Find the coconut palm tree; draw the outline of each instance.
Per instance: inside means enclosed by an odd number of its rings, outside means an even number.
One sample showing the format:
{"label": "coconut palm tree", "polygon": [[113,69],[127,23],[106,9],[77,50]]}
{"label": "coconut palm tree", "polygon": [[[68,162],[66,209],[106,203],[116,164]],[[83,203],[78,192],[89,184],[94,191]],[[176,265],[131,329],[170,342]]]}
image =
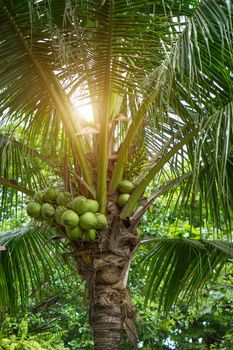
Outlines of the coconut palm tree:
{"label": "coconut palm tree", "polygon": [[[201,226],[210,219],[218,234],[223,226],[230,232],[233,190],[231,173],[232,169],[233,131],[232,70],[232,2],[228,0],[187,0],[181,1],[115,0],[52,0],[0,0],[0,58],[1,158],[2,212],[11,204],[17,203],[19,193],[32,198],[36,192],[52,186],[63,192],[69,192],[72,198],[81,195],[98,201],[100,213],[107,216],[108,226],[97,231],[96,239],[68,239],[68,232],[64,226],[52,220],[32,221],[28,227],[1,234],[2,249],[0,271],[2,284],[0,288],[2,307],[11,301],[11,308],[16,309],[19,297],[24,304],[30,286],[36,287],[40,281],[39,268],[46,272],[52,259],[57,263],[64,252],[62,242],[73,260],[76,269],[87,284],[91,325],[96,349],[119,349],[121,332],[125,331],[129,338],[137,344],[137,337],[133,322],[136,311],[132,304],[127,286],[128,275],[133,254],[141,244],[149,242],[138,235],[137,227],[144,213],[157,198],[167,192],[179,194],[177,205],[187,212],[192,226],[197,215]],[[228,258],[232,256],[232,250],[228,242],[182,239],[155,239],[151,243],[147,298],[153,298],[156,289],[161,285],[161,301],[167,310],[182,292],[191,294],[211,277],[214,269],[219,272]],[[88,103],[93,110],[93,119],[89,120],[82,117],[79,106]],[[133,192],[119,200],[120,192],[131,192],[122,187],[122,179],[133,183]],[[153,180],[154,187],[149,197],[144,193]],[[51,256],[50,244],[55,245],[58,254]]]}

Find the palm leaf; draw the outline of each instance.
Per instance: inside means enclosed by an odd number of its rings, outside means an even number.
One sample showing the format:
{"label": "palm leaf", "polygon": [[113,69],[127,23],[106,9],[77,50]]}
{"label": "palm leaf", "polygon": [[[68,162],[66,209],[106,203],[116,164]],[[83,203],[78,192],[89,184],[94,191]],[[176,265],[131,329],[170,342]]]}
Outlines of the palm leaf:
{"label": "palm leaf", "polygon": [[[40,160],[42,160],[51,167],[55,167],[56,163],[51,161],[48,157],[44,156],[38,152],[23,144],[19,142],[11,135],[2,133],[0,136],[0,161],[1,165],[0,172],[0,177],[11,180],[16,182],[20,185],[32,191],[45,187],[47,182],[42,170],[42,166]],[[56,166],[59,168],[59,165]]]}
{"label": "palm leaf", "polygon": [[145,265],[147,269],[147,279],[145,295],[146,304],[150,300],[158,297],[160,307],[167,313],[173,304],[181,297],[189,300],[200,292],[200,289],[211,279],[218,275],[228,260],[233,257],[233,247],[231,243],[222,241],[199,241],[181,238],[183,239],[159,239],[151,240],[154,246],[145,258]]}
{"label": "palm leaf", "polygon": [[[21,2],[21,4],[13,7],[10,2],[1,0],[0,5],[2,10],[1,15],[1,22],[4,28],[2,41],[5,47],[5,52],[13,54],[9,64],[8,57],[3,56],[1,61],[4,68],[2,73],[1,88],[1,108],[3,110],[8,108],[10,113],[10,119],[14,118],[16,121],[19,116],[21,123],[26,120],[30,127],[35,126],[33,121],[40,119],[39,127],[43,128],[45,123],[51,127],[43,129],[47,132],[52,130],[50,118],[54,119],[56,124],[56,118],[60,119],[64,127],[66,133],[71,140],[71,148],[82,166],[82,172],[90,187],[92,187],[92,179],[90,175],[90,169],[82,151],[83,147],[82,139],[76,137],[77,127],[78,122],[75,117],[73,107],[61,85],[54,73],[53,60],[50,59],[51,50],[50,43],[47,47],[38,45],[38,41],[46,42],[47,38],[38,38],[36,34],[34,45],[30,46],[28,39],[31,35],[31,24],[27,1]],[[44,33],[40,28],[40,33]],[[44,117],[46,117],[46,121],[44,123]],[[56,113],[52,112],[55,108]]]}
{"label": "palm leaf", "polygon": [[[171,197],[173,192],[177,199],[177,191],[172,191],[172,182],[176,187],[178,182],[172,181],[180,177],[183,181],[179,182],[180,194],[177,205],[189,212],[192,223],[194,216],[200,216],[200,223],[203,218],[207,221],[211,220],[216,227],[226,226],[231,227],[232,187],[230,174],[232,163],[232,135],[231,120],[233,115],[232,103],[231,101],[201,121],[198,127],[198,132],[184,146],[173,153],[172,151],[177,141],[182,139],[186,129],[191,129],[195,118],[192,113],[188,113],[190,119],[185,125],[183,121],[171,114],[166,117],[166,122],[149,123],[141,130],[139,135],[144,135],[145,140],[144,145],[147,151],[147,159],[146,164],[139,175],[134,181],[136,185],[135,190],[121,213],[121,217],[129,216],[132,209],[150,182],[154,181],[155,193],[159,190],[160,195],[165,192],[162,190],[166,183],[170,183]],[[190,173],[189,180],[184,176],[186,173]],[[224,213],[224,223],[219,217]],[[136,162],[133,164],[136,167],[141,165]],[[141,162],[140,157],[137,161]],[[171,157],[167,157],[170,153]],[[155,195],[155,199],[159,196]]]}
{"label": "palm leaf", "polygon": [[50,240],[51,236],[55,232],[47,227],[39,227],[29,226],[18,230],[10,231],[1,233],[0,238],[0,242],[5,245],[7,251],[1,252],[0,259],[0,272],[1,276],[0,293],[1,297],[0,302],[0,306],[3,311],[9,308],[11,312],[16,312],[19,307],[26,308],[29,298],[30,292],[32,292],[36,295],[41,286],[56,267],[62,274],[62,255],[65,250],[63,243],[56,242],[56,249],[54,249],[54,245],[52,240]]}
{"label": "palm leaf", "polygon": [[[216,109],[219,109],[228,103],[232,100],[232,83],[231,74],[232,70],[231,47],[232,38],[231,23],[231,17],[232,7],[228,1],[202,1],[196,6],[191,6],[192,10],[187,12],[180,27],[180,32],[174,32],[174,39],[167,47],[165,44],[167,50],[164,58],[161,63],[145,80],[144,85],[147,91],[146,98],[142,101],[133,117],[125,139],[119,150],[119,155],[114,172],[112,181],[111,190],[114,191],[123,175],[123,171],[127,158],[129,147],[137,134],[144,118],[153,108],[155,112],[154,117],[155,121],[159,119],[162,123],[172,121],[169,117],[169,113],[173,113],[179,117],[184,123],[189,122],[199,124],[201,120],[214,114]],[[201,17],[202,21],[198,21]]]}
{"label": "palm leaf", "polygon": [[55,172],[56,167],[58,172],[59,165],[49,159],[33,149],[16,140],[12,135],[1,133],[0,136],[0,182],[1,188],[0,193],[1,209],[0,218],[5,218],[11,215],[17,215],[25,199],[25,195],[32,196],[37,191],[47,186],[49,182],[48,179],[48,174],[51,174],[51,166]]}
{"label": "palm leaf", "polygon": [[[182,154],[182,158],[185,162],[184,171],[187,167],[192,173],[192,177],[189,178],[185,186],[181,186],[181,193],[178,207],[189,211],[191,223],[193,220],[194,215],[199,215],[201,223],[203,218],[207,222],[212,221],[216,227],[227,226],[231,231],[232,213],[232,183],[230,175],[232,167],[232,131],[231,124],[233,115],[232,102],[229,102],[199,124],[199,135],[195,142],[187,144],[186,154]],[[183,171],[181,167],[179,171]]]}
{"label": "palm leaf", "polygon": [[[140,198],[150,182],[165,164],[176,154],[178,150],[182,149],[188,142],[192,140],[197,133],[196,129],[186,135],[178,142],[174,144],[172,143],[172,147],[159,160],[159,155],[156,155],[153,163],[154,163],[152,167],[148,169],[147,173],[141,180],[137,185],[135,189],[132,193],[129,200],[123,209],[121,213],[121,217],[124,218],[130,216],[137,202]],[[165,149],[170,148],[171,141],[167,146],[165,143]],[[162,153],[164,150],[162,147]]]}

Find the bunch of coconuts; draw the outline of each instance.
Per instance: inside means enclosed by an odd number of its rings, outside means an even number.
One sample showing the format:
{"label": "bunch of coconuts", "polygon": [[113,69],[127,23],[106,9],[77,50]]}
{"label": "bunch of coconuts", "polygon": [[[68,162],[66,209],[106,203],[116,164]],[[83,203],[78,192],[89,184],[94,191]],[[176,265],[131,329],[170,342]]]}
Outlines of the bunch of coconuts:
{"label": "bunch of coconuts", "polygon": [[32,218],[39,221],[45,221],[52,226],[56,223],[65,227],[66,234],[70,240],[75,240],[79,239],[83,241],[88,241],[95,240],[97,230],[102,230],[108,226],[106,215],[99,213],[98,214],[99,204],[96,200],[87,198],[83,196],[72,197],[71,193],[67,192],[60,192],[55,188],[51,187],[44,191],[35,194],[33,201],[28,204],[26,210],[28,215]]}
{"label": "bunch of coconuts", "polygon": [[[99,204],[96,200],[87,198],[83,196],[72,197],[71,193],[64,191],[65,192],[58,191],[55,187],[51,187],[46,190],[35,194],[33,198],[33,201],[28,204],[26,210],[28,215],[32,218],[38,221],[45,221],[53,227],[56,223],[65,227],[66,234],[70,240],[75,240],[79,239],[83,241],[88,241],[95,240],[96,236],[96,231],[105,229],[108,224],[106,216],[102,213],[98,213]],[[117,199],[117,205],[121,208],[126,204],[134,187],[133,183],[127,180],[123,180],[119,183],[118,188],[120,194]]]}
{"label": "bunch of coconuts", "polygon": [[[119,183],[118,188],[118,192],[119,190],[120,194],[117,199],[117,205],[121,208],[127,203],[130,197],[130,195],[134,188],[134,184],[131,182],[127,180],[123,180]],[[142,234],[140,229],[137,226],[136,231],[139,236]]]}
{"label": "bunch of coconuts", "polygon": [[128,201],[130,197],[130,193],[132,192],[134,188],[134,184],[131,182],[127,180],[123,180],[119,183],[118,188],[118,192],[119,190],[120,194],[117,199],[117,203],[118,207],[122,208],[127,202]]}

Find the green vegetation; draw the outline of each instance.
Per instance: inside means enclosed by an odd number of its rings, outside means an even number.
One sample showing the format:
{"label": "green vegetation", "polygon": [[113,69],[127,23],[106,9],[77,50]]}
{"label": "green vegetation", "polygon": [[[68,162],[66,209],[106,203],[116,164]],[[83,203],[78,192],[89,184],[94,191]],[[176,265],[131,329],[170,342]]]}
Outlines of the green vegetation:
{"label": "green vegetation", "polygon": [[[145,308],[142,289],[137,287],[139,279],[141,286],[146,285],[146,271],[147,265],[142,264],[143,258],[151,249],[146,245],[141,247],[134,259],[131,268],[129,278],[129,284],[133,300],[138,312],[135,322],[142,348],[147,350],[151,350],[155,348],[169,350],[174,348],[179,350],[188,349],[204,350],[213,349],[230,350],[233,343],[232,330],[230,326],[233,314],[232,265],[231,263],[214,282],[210,282],[203,290],[199,292],[195,300],[185,301],[179,299],[166,316],[162,314],[157,301],[160,294],[159,289],[152,303]],[[62,274],[54,270],[52,279],[45,279],[42,288],[42,295],[30,298],[26,319],[23,312],[19,313],[18,319],[11,318],[14,327],[14,334],[17,335],[17,328],[22,319],[28,320],[29,326],[27,339],[39,340],[42,333],[42,339],[49,339],[49,335],[54,335],[55,342],[64,343],[66,348],[73,350],[88,350],[93,346],[93,342],[87,312],[86,292],[83,284],[67,265]],[[195,232],[199,239],[200,231],[198,227],[193,227],[191,232],[186,220],[187,213],[182,212],[182,217],[177,223],[176,201],[173,201],[168,212],[167,201],[170,197],[166,196],[162,199],[157,200],[144,219],[140,230],[145,239],[164,237],[186,237],[193,236]],[[203,234],[206,238],[207,232],[209,240],[214,234],[211,225],[203,228]],[[121,350],[135,349],[128,341],[122,343]],[[12,222],[12,228],[16,225]]]}
{"label": "green vegetation", "polygon": [[0,331],[0,349],[5,350],[69,350],[63,346],[60,339],[62,335],[62,332],[52,333],[48,332],[42,333],[32,336],[29,335],[28,330],[28,320],[25,318],[17,322],[17,320],[11,319],[7,316],[3,322]]}

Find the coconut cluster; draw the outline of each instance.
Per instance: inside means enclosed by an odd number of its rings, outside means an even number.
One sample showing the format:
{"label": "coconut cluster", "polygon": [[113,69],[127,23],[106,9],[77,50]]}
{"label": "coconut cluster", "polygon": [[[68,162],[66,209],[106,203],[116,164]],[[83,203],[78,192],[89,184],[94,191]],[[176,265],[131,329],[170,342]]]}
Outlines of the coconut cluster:
{"label": "coconut cluster", "polygon": [[[58,191],[55,187],[51,187],[46,190],[39,192],[34,195],[33,200],[27,206],[26,210],[28,215],[32,218],[39,221],[45,221],[52,226],[58,224],[64,227],[67,235],[70,240],[75,240],[79,239],[83,241],[88,241],[95,240],[98,231],[106,228],[108,224],[106,216],[103,214],[98,212],[99,208],[99,204],[97,200],[87,198],[83,196],[79,196],[73,197],[70,192],[62,191]],[[117,205],[121,208],[126,204],[134,187],[133,183],[127,180],[122,180],[118,186],[119,195],[117,199]]]}
{"label": "coconut cluster", "polygon": [[123,180],[119,183],[118,187],[118,191],[119,189],[120,194],[117,199],[117,204],[119,207],[123,207],[126,204],[130,197],[130,193],[132,192],[134,188],[134,184],[131,182],[127,180]]}
{"label": "coconut cluster", "polygon": [[99,204],[96,200],[87,198],[83,196],[72,197],[71,193],[67,192],[60,192],[55,188],[51,187],[45,191],[35,194],[33,201],[28,204],[26,209],[29,216],[36,220],[42,221],[44,220],[52,226],[58,224],[65,227],[66,234],[70,240],[75,240],[90,241],[96,239],[97,231],[106,228],[108,224],[106,216],[102,213],[98,213]]}

